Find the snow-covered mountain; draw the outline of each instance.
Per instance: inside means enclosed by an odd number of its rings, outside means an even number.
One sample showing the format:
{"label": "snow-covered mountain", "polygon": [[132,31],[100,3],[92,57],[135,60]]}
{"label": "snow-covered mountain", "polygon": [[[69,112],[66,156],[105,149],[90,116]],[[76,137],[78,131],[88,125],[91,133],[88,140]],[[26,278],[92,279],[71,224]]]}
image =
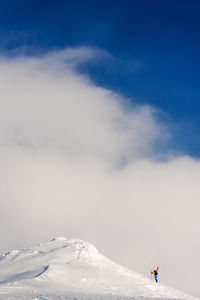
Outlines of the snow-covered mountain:
{"label": "snow-covered mountain", "polygon": [[30,248],[12,251],[0,256],[0,299],[5,299],[9,300],[14,299],[41,299],[46,299],[95,300],[115,300],[128,300],[137,298],[150,299],[160,298],[161,299],[198,299],[193,297],[158,283],[158,284],[143,276],[113,262],[98,252],[94,246],[86,242],[79,240],[70,240],[68,241],[64,238],[60,237],[52,240],[46,243],[42,243]]}

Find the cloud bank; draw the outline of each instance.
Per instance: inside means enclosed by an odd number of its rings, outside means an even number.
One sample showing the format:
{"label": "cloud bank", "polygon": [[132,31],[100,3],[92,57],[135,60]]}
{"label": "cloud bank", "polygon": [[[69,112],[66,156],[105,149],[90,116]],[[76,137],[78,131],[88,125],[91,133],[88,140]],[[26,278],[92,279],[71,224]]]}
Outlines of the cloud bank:
{"label": "cloud bank", "polygon": [[0,63],[0,185],[1,251],[33,244],[39,241],[62,235],[68,238],[81,238],[95,244],[100,251],[119,262],[147,275],[154,265],[161,265],[161,281],[200,297],[198,277],[200,243],[199,238],[200,223],[198,214],[200,207],[199,201],[200,197],[199,183],[200,173],[200,162],[189,157],[165,157],[164,162],[158,159],[162,154],[159,145],[166,145],[170,133],[166,125],[160,121],[159,111],[147,105],[143,106],[133,105],[126,99],[112,91],[96,86],[87,76],[78,73],[77,66],[89,60],[102,59],[105,53],[98,50],[83,47],[53,52],[38,56],[17,56],[13,58],[1,56]]}

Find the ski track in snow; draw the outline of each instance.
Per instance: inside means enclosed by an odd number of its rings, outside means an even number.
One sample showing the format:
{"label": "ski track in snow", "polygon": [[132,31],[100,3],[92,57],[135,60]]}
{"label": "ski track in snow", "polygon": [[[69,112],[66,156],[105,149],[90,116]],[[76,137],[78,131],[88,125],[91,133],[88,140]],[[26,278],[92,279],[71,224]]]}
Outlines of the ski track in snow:
{"label": "ski track in snow", "polygon": [[135,299],[150,300],[157,299],[162,300],[182,299],[195,300],[196,298],[158,283],[158,284],[143,276],[117,264],[100,254],[94,246],[86,242],[79,240],[70,240],[68,241],[64,238],[56,238],[46,243],[42,243],[30,248],[12,251],[0,256],[0,299],[14,300],[18,299],[25,300],[50,300],[54,299],[79,300],[128,300]]}

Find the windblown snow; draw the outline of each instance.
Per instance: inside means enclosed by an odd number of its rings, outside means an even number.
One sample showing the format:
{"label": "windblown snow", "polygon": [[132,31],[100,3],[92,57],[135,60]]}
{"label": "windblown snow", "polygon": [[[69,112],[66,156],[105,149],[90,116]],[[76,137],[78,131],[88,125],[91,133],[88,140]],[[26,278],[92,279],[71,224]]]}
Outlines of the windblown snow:
{"label": "windblown snow", "polygon": [[113,262],[98,252],[94,246],[84,241],[78,240],[68,240],[61,237],[52,240],[46,243],[42,243],[30,248],[12,251],[0,256],[0,299],[5,299],[9,300],[16,299],[37,300],[41,299],[96,300],[115,300],[128,300],[138,298],[148,299],[148,300],[157,298],[164,299],[198,299],[165,286],[159,283],[158,284],[143,276]]}

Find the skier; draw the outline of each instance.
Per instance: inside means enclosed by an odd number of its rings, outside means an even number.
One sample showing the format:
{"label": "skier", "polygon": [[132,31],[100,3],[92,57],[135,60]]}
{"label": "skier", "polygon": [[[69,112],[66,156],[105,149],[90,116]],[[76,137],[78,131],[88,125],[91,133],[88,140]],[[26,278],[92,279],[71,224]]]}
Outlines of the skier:
{"label": "skier", "polygon": [[155,281],[158,282],[158,271],[159,267],[156,267],[158,268],[150,273],[153,274],[155,278]]}

